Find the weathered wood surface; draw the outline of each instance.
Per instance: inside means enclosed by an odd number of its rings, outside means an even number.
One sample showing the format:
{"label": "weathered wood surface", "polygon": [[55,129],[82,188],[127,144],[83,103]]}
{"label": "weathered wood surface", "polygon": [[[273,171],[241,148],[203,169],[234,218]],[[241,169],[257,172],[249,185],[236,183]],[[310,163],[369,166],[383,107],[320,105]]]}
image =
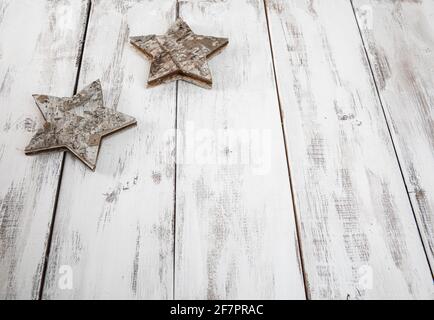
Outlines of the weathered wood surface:
{"label": "weathered wood surface", "polygon": [[34,102],[31,94],[45,92],[57,95],[73,95],[81,43],[88,2],[84,0],[76,1],[22,0],[1,0],[0,5],[0,299],[34,299],[38,297],[44,265],[62,158],[62,154],[48,154],[37,157],[26,157],[23,150],[37,129],[42,125],[43,119]]}
{"label": "weathered wood surface", "polygon": [[[229,47],[210,62],[215,87],[210,91],[183,82],[146,89],[149,65],[142,53],[129,44],[129,37],[144,34],[164,34],[175,21],[176,0],[93,0],[78,90],[101,77],[106,107],[137,117],[138,127],[104,139],[95,174],[68,154],[59,188],[62,154],[44,154],[27,158],[23,150],[43,121],[31,95],[38,92],[67,97],[73,94],[87,17],[88,1],[1,0],[0,11],[0,299],[38,299],[43,281],[45,255],[50,251],[42,298],[47,299],[106,299],[292,298],[305,299],[305,290],[312,299],[434,298],[431,273],[425,255],[433,266],[434,151],[433,86],[434,2],[427,0],[354,0],[355,16],[350,0],[265,0],[266,11],[262,0],[204,1],[180,1],[180,14],[196,33],[230,38]],[[268,31],[270,31],[286,141],[282,132]],[[296,213],[294,214],[286,155],[289,159]],[[59,195],[56,213],[53,221],[57,191]],[[357,22],[368,52],[368,61]],[[51,247],[48,242],[54,221]],[[297,239],[296,221],[302,238]],[[388,128],[395,144],[398,162]]]}
{"label": "weathered wood surface", "polygon": [[425,248],[431,267],[431,271],[434,276],[434,1],[429,0],[413,1],[379,1],[357,0],[354,4],[361,31],[364,39],[382,101],[401,163],[403,172]]}
{"label": "weathered wood surface", "polygon": [[[97,0],[92,2],[92,6],[79,84],[79,88],[96,79],[101,78],[106,106],[135,117],[139,123],[137,127],[104,139],[95,174],[87,169],[77,160],[70,156],[66,159],[54,229],[53,239],[43,296],[44,299],[93,299],[171,299],[173,291],[173,238],[174,182],[174,134],[170,130],[175,127],[176,87],[175,83],[148,90],[146,86],[149,64],[140,52],[129,44],[129,36],[150,33],[164,33],[175,19],[175,1],[133,1]],[[62,290],[57,284],[63,280],[62,266],[71,267],[73,276],[73,290]]]}
{"label": "weathered wood surface", "polygon": [[180,16],[199,34],[221,35],[230,38],[230,45],[210,63],[214,79],[214,88],[210,92],[180,81],[178,92],[178,129],[177,166],[175,295],[176,299],[280,299],[285,298],[304,299],[305,297],[294,218],[282,130],[280,124],[279,109],[274,79],[265,12],[262,1],[237,0],[233,1],[180,1]]}
{"label": "weathered wood surface", "polygon": [[[383,114],[377,95],[350,2],[345,0],[319,0],[315,1],[299,0],[268,0],[267,4],[278,83],[284,118],[289,160],[291,166],[297,215],[301,224],[302,251],[309,294],[312,299],[330,298],[337,299],[396,298],[431,298],[432,279]],[[428,125],[427,120],[418,118],[421,123]],[[394,51],[398,48],[392,45],[388,50]],[[426,99],[426,95],[421,92],[420,99]],[[425,39],[430,39],[431,35],[424,35]],[[432,159],[432,153],[427,159]]]}

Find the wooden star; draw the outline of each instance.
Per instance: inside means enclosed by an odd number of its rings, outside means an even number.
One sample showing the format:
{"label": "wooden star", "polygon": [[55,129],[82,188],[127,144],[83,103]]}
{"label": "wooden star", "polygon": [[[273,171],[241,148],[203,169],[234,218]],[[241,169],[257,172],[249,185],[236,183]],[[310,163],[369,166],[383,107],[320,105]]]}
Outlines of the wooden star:
{"label": "wooden star", "polygon": [[194,34],[188,25],[181,19],[177,19],[176,23],[170,28],[166,35],[159,36],[153,35],[134,37],[130,39],[132,44],[141,51],[145,53],[152,63],[148,83],[149,87],[176,80],[182,80],[207,88],[212,88],[212,77],[207,61],[220,52],[229,42],[227,38],[220,38],[198,35]]}
{"label": "wooden star", "polygon": [[136,120],[132,117],[104,107],[102,88],[99,79],[71,98],[62,98],[43,95],[34,95],[35,102],[46,120],[44,128],[39,130],[25,149],[27,155],[55,149],[66,149],[70,151],[91,169],[95,170],[101,139],[105,136],[132,125],[136,124]]}

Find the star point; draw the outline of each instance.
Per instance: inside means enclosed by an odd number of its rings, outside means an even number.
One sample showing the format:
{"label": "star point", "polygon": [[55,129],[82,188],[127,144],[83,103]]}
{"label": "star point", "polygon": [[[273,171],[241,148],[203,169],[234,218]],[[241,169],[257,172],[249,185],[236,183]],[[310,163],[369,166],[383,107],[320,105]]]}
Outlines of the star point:
{"label": "star point", "polygon": [[151,87],[164,83],[177,80],[182,80],[207,88],[211,88],[213,83],[211,72],[208,65],[208,61],[217,54],[221,52],[229,43],[229,39],[200,35],[196,35],[186,23],[182,19],[178,18],[174,24],[165,35],[153,35],[133,37],[130,38],[131,43],[148,57],[151,61],[151,65],[148,83]]}
{"label": "star point", "polygon": [[65,149],[70,151],[91,169],[95,170],[98,155],[102,138],[119,130],[136,124],[136,120],[132,117],[108,108],[104,107],[103,95],[100,80],[94,82],[72,97],[70,98],[63,98],[45,95],[32,95],[46,122],[43,127],[34,136],[25,150],[26,155],[57,149]]}

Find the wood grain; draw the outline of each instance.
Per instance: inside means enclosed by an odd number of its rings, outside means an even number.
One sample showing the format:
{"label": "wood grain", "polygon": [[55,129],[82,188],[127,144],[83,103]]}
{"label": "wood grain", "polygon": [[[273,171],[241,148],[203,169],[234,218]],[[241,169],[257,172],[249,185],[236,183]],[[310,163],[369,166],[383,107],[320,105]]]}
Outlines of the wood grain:
{"label": "wood grain", "polygon": [[431,272],[434,277],[434,89],[434,2],[429,0],[415,1],[394,1],[394,2],[357,0],[354,4],[360,28],[362,32],[382,101],[390,127],[412,203],[425,248],[431,267]]}
{"label": "wood grain", "polygon": [[213,73],[213,90],[209,91],[181,82],[179,83],[178,108],[178,158],[176,212],[176,260],[175,299],[304,299],[305,297],[288,175],[283,137],[280,123],[278,102],[276,93],[264,6],[262,1],[237,0],[233,1],[180,1],[180,16],[188,23],[195,33],[229,38],[230,45],[218,56],[209,63]]}
{"label": "wood grain", "polygon": [[23,0],[1,0],[0,5],[0,190],[0,299],[34,299],[38,297],[57,189],[62,157],[61,153],[29,157],[25,156],[24,150],[33,135],[43,125],[43,119],[32,98],[32,94],[41,92],[67,96],[73,94],[77,71],[76,62],[79,58],[80,44],[83,34],[88,2],[84,0],[75,1]]}
{"label": "wood grain", "polygon": [[297,215],[300,222],[302,248],[309,294],[312,299],[381,299],[432,298],[432,281],[431,277],[393,147],[376,91],[350,2],[345,0],[328,1],[324,0],[309,1],[305,0],[268,0],[267,4],[276,69],[288,148],[288,156],[292,171]]}
{"label": "wood grain", "polygon": [[[148,90],[146,86],[149,64],[140,52],[129,44],[129,36],[151,33],[162,34],[175,20],[175,2],[170,0],[164,1],[135,1],[97,0],[92,2],[92,7],[79,82],[79,89],[96,79],[101,77],[106,107],[134,116],[138,122],[138,127],[104,138],[95,174],[87,169],[73,157],[67,156],[62,182],[43,299],[171,299],[173,292],[173,237],[174,183],[174,134],[176,102],[176,85],[172,84]],[[73,288],[64,291],[58,284],[63,281],[62,266],[70,267],[73,277]]]}

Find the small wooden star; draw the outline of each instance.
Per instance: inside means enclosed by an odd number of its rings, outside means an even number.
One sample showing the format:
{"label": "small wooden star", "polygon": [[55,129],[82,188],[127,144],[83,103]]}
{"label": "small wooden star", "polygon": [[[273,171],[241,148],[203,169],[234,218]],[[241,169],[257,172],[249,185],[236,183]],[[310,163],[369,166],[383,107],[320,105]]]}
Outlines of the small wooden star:
{"label": "small wooden star", "polygon": [[181,19],[177,19],[175,24],[170,28],[166,35],[159,36],[153,35],[134,37],[131,38],[131,43],[148,57],[152,62],[148,83],[149,87],[176,80],[182,80],[207,88],[212,88],[212,77],[207,61],[220,52],[229,42],[227,38],[220,38],[198,35],[194,34],[188,25]]}
{"label": "small wooden star", "polygon": [[66,149],[70,151],[91,169],[95,170],[101,139],[105,136],[132,125],[136,124],[136,120],[132,117],[104,107],[102,88],[99,79],[71,98],[64,98],[41,95],[35,95],[33,96],[39,109],[43,115],[46,122],[43,128],[38,131],[24,151],[27,155],[55,149]]}

